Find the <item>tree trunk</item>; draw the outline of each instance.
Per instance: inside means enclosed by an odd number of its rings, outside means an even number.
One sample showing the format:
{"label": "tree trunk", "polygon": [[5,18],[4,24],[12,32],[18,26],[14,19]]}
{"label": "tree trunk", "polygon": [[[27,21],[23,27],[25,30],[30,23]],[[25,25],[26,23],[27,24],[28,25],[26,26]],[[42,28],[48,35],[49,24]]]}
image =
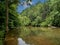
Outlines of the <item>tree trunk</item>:
{"label": "tree trunk", "polygon": [[6,0],[6,33],[8,33],[8,0]]}

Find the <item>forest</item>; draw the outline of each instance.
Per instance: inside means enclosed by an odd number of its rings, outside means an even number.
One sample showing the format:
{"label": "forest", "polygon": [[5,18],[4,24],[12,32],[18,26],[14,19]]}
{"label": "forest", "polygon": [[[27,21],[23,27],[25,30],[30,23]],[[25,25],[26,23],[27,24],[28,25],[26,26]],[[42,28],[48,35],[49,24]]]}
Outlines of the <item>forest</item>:
{"label": "forest", "polygon": [[[22,12],[19,16],[19,18],[23,20],[22,21],[20,20],[20,25],[25,25],[38,26],[53,26],[60,27],[60,23],[59,18],[60,20],[60,13],[59,15],[60,11],[59,3],[60,1],[56,0],[57,1],[53,0],[55,1],[51,0],[49,1],[48,1],[44,3],[39,3],[39,2],[35,5],[30,7]],[[21,23],[24,22],[23,24]]]}
{"label": "forest", "polygon": [[[29,5],[31,6],[27,8],[20,13],[17,12],[17,9],[18,5],[22,2],[19,0],[9,0],[8,3],[8,33],[12,31],[14,31],[14,29],[16,29],[15,31],[18,29],[17,28],[21,27],[55,27],[59,28],[60,26],[60,0],[47,0],[44,2],[38,2],[34,5]],[[6,2],[5,0],[0,0],[0,45],[3,45],[3,40],[5,39],[4,36],[5,38],[6,28],[6,4],[5,6]],[[18,34],[19,32],[17,32],[17,36]],[[29,1],[27,0],[26,0],[27,2]],[[25,30],[23,28],[21,29]],[[36,0],[36,1],[37,1],[38,0]],[[21,30],[19,30],[18,28],[19,31]],[[22,32],[23,32],[23,31],[22,30]],[[29,31],[28,32],[29,34]],[[12,32],[12,33],[13,33],[14,32]],[[35,33],[34,32],[34,34],[35,34]],[[22,35],[23,35],[23,34],[22,33]]]}

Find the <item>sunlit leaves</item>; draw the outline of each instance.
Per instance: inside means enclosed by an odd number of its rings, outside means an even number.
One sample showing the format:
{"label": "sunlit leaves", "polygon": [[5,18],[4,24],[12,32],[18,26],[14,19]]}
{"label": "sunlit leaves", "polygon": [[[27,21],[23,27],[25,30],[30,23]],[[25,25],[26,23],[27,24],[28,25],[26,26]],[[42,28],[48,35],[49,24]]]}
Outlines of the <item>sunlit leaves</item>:
{"label": "sunlit leaves", "polygon": [[[49,26],[49,25],[51,26],[53,25],[56,24],[57,27],[60,23],[56,23],[59,22],[59,18],[56,19],[56,17],[58,17],[59,14],[60,12],[60,5],[59,4],[60,1],[59,0],[50,0],[48,1],[43,4],[43,3],[39,3],[34,6],[33,6],[23,11],[21,14],[22,15],[24,16],[24,15],[27,17],[31,20],[31,25],[41,25],[41,26]],[[57,16],[55,17],[55,16]],[[54,21],[55,20],[55,21]]]}
{"label": "sunlit leaves", "polygon": [[29,25],[30,21],[30,19],[25,16],[19,16],[19,20],[20,18],[19,22],[21,26],[28,25]]}

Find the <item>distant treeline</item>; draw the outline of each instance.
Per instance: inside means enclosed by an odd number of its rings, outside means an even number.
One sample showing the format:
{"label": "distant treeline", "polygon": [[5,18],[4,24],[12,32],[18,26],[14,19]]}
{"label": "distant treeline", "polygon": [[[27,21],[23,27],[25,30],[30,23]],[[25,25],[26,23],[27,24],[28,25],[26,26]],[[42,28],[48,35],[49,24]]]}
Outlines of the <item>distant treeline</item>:
{"label": "distant treeline", "polygon": [[28,25],[35,26],[53,26],[60,27],[60,0],[48,0],[44,3],[38,2],[36,5],[32,6],[27,9],[25,9],[22,13],[21,12],[19,16],[20,22],[19,20],[21,27],[22,25],[26,26],[30,26]]}

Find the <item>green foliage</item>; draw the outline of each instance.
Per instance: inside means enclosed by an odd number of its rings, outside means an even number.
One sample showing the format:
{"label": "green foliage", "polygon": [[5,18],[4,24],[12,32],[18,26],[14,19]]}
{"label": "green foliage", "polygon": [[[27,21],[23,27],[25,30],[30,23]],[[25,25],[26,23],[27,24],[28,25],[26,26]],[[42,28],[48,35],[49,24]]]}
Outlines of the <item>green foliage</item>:
{"label": "green foliage", "polygon": [[4,25],[5,27],[5,14],[4,11],[5,13],[5,9],[4,6],[5,8],[5,3],[4,2],[0,2],[0,30],[4,30],[5,29]]}
{"label": "green foliage", "polygon": [[50,15],[47,16],[44,22],[41,23],[41,26],[52,26],[53,21],[54,19],[55,21],[54,16],[58,14],[58,12],[56,11],[52,11],[51,10]]}
{"label": "green foliage", "polygon": [[32,7],[28,8],[21,13],[20,15],[25,16],[30,19],[30,24],[28,25],[36,26],[40,26],[40,24],[42,20],[40,19],[42,19],[41,16],[41,11],[39,10],[42,10],[43,5],[40,4],[42,3],[38,3],[34,6],[30,6]]}
{"label": "green foliage", "polygon": [[19,20],[20,18],[19,22],[21,26],[24,26],[27,25],[25,26],[29,25],[30,21],[30,19],[25,16],[23,16],[19,15]]}
{"label": "green foliage", "polygon": [[[17,6],[17,1],[19,0],[12,0],[12,3],[11,1],[11,0],[10,0],[8,6],[9,10],[8,8],[9,12],[7,13],[9,13],[8,15],[9,19],[8,20],[9,24],[8,22],[9,26],[9,30],[13,29],[11,28],[13,27],[17,27],[19,25],[18,20],[18,14],[16,10]],[[5,0],[0,0],[0,45],[3,45],[3,40],[6,29],[6,9],[5,6],[6,8],[5,2],[6,4]]]}
{"label": "green foliage", "polygon": [[22,37],[30,35],[31,30],[30,32],[29,28],[24,27],[20,27],[20,33],[18,34],[22,34],[19,36]]}
{"label": "green foliage", "polygon": [[36,17],[36,18],[32,23],[33,26],[40,26],[40,24],[42,21],[41,17],[39,16]]}
{"label": "green foliage", "polygon": [[3,42],[0,38],[0,45],[3,45]]}
{"label": "green foliage", "polygon": [[54,19],[52,25],[55,26],[56,26],[60,27],[60,12],[58,15],[57,13],[57,17],[55,14]]}
{"label": "green foliage", "polygon": [[0,45],[3,45],[4,34],[5,32],[4,31],[0,31]]}
{"label": "green foliage", "polygon": [[35,26],[56,26],[60,27],[60,21],[59,20],[60,16],[59,18],[60,12],[60,4],[59,6],[60,0],[48,0],[44,3],[37,3],[36,5],[32,6],[29,8],[28,8],[21,13],[20,15],[25,16],[30,19],[31,23],[30,21],[30,25]]}
{"label": "green foliage", "polygon": [[[22,11],[22,13],[18,14],[16,10],[19,3],[19,0],[9,0],[9,4],[8,4],[8,7],[9,9],[8,10],[9,10],[9,14],[8,17],[9,17],[8,22],[9,22],[8,25],[9,26],[9,31],[11,31],[14,28],[19,26],[30,26],[31,25],[31,26],[56,26],[56,27],[60,27],[60,0],[47,0],[47,2],[44,3],[38,3],[36,5],[32,6],[24,10],[24,11]],[[6,28],[6,24],[5,23],[6,23],[6,15],[5,14],[6,14],[6,9],[5,8],[6,5],[5,5],[5,0],[2,0],[0,1],[0,38],[3,38],[4,37],[4,34],[5,32],[4,32]],[[24,35],[26,36],[26,35],[28,35],[30,34],[33,33],[35,36],[37,33],[39,33],[39,30],[37,31],[36,30],[31,30],[30,32],[29,29],[28,30],[26,28],[24,28],[21,30],[23,33],[21,33],[23,37]],[[1,44],[3,42],[0,40],[0,44],[3,45]],[[12,34],[15,31],[13,30]],[[25,33],[23,34],[23,33]],[[14,33],[15,34],[15,33]]]}
{"label": "green foliage", "polygon": [[37,29],[39,28],[34,27],[36,28],[32,27],[23,27],[25,26],[21,27],[20,26],[19,37],[25,38],[23,37],[27,37],[32,35],[36,36],[37,35],[41,32],[42,32],[44,31]]}
{"label": "green foliage", "polygon": [[0,38],[3,38],[4,36],[4,31],[0,31]]}
{"label": "green foliage", "polygon": [[[18,14],[16,10],[18,5],[17,6],[17,1],[19,0],[12,0],[12,3],[10,0],[8,5],[9,7],[8,6],[9,10],[8,8],[9,12],[8,16],[9,14],[8,18],[10,19],[8,19],[9,23],[9,29],[11,29],[13,27],[17,27],[19,25],[18,18]],[[0,2],[0,22],[1,20],[0,24],[0,28],[1,30],[5,30],[6,24],[5,25],[6,19],[6,14],[5,16],[6,12],[5,8],[6,6],[5,5],[5,1],[4,0]],[[14,3],[13,4],[13,2],[14,2]]]}

